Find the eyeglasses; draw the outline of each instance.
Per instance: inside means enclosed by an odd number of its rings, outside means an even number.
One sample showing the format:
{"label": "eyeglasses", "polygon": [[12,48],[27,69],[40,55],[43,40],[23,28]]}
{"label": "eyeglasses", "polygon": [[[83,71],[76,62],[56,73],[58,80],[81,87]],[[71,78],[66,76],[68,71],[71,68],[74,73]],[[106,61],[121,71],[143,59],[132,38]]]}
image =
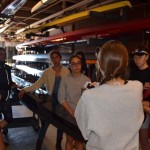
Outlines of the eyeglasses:
{"label": "eyeglasses", "polygon": [[77,62],[79,63],[74,63],[68,64],[72,67],[74,67],[82,65],[81,64],[81,62]]}

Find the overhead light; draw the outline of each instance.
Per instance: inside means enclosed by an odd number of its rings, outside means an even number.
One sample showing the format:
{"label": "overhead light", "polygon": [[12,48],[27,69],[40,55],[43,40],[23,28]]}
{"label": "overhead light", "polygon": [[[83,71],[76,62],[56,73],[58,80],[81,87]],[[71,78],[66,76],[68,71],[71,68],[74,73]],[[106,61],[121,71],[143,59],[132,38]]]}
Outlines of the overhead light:
{"label": "overhead light", "polygon": [[31,9],[31,13],[32,13],[37,10],[41,8],[43,5],[44,4],[48,2],[49,1],[51,0],[41,0]]}
{"label": "overhead light", "polygon": [[12,15],[16,13],[26,2],[28,0],[16,0],[14,1],[7,6],[2,12],[3,13],[8,15]]}
{"label": "overhead light", "polygon": [[45,3],[50,0],[40,0],[43,2],[41,3]]}

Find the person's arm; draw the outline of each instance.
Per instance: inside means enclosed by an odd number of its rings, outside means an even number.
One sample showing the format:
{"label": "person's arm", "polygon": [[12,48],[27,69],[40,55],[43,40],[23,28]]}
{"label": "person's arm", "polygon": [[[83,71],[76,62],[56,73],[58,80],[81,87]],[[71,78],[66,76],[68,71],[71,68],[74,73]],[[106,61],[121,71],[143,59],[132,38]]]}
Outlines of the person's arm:
{"label": "person's arm", "polygon": [[18,96],[20,98],[22,98],[25,93],[28,92],[32,92],[38,89],[44,84],[45,84],[46,81],[45,81],[47,77],[47,75],[45,71],[44,71],[41,77],[32,85],[28,87],[23,88],[19,93]]}
{"label": "person's arm", "polygon": [[19,99],[21,99],[24,95],[25,94],[25,90],[23,88],[18,94]]}
{"label": "person's arm", "polygon": [[150,87],[150,82],[145,82],[144,87],[144,89],[149,89]]}
{"label": "person's arm", "polygon": [[62,103],[62,105],[71,116],[74,117],[74,112],[72,108],[70,106],[66,100]]}
{"label": "person's arm", "polygon": [[150,115],[150,107],[146,106],[143,106],[144,111]]}
{"label": "person's arm", "polygon": [[143,108],[146,113],[150,114],[150,102],[148,101],[143,101]]}

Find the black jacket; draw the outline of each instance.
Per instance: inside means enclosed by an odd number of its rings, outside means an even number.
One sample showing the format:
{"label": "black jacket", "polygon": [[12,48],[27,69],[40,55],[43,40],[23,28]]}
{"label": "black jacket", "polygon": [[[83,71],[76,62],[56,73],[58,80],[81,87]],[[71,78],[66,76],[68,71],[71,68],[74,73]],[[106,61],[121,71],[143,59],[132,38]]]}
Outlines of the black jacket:
{"label": "black jacket", "polygon": [[2,97],[3,101],[5,98],[5,101],[8,97],[10,92],[11,86],[13,83],[11,77],[11,67],[5,64],[5,62],[0,61],[0,93]]}

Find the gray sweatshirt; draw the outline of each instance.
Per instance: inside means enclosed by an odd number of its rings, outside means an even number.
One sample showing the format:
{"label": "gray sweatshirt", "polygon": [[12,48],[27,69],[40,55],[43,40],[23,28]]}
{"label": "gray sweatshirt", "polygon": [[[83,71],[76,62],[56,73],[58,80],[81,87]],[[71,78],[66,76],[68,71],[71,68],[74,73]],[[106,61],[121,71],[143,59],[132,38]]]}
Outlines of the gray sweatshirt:
{"label": "gray sweatshirt", "polygon": [[82,92],[82,88],[84,88],[84,84],[88,81],[90,81],[90,79],[86,76],[82,74],[81,75],[81,76],[76,78],[71,75],[73,74],[69,74],[69,75],[65,77],[62,79],[59,87],[58,96],[59,103],[61,104],[65,101],[67,101],[70,106],[74,111],[75,109],[75,108],[81,96]]}
{"label": "gray sweatshirt", "polygon": [[139,150],[139,130],[143,121],[144,115],[143,116],[142,97],[142,92],[143,88],[142,84],[138,81],[128,81],[128,83],[124,85],[119,85],[113,86],[105,84],[93,89],[87,90],[83,93],[81,98],[78,103],[75,112],[75,118],[85,140],[88,140],[86,147],[86,150]]}

